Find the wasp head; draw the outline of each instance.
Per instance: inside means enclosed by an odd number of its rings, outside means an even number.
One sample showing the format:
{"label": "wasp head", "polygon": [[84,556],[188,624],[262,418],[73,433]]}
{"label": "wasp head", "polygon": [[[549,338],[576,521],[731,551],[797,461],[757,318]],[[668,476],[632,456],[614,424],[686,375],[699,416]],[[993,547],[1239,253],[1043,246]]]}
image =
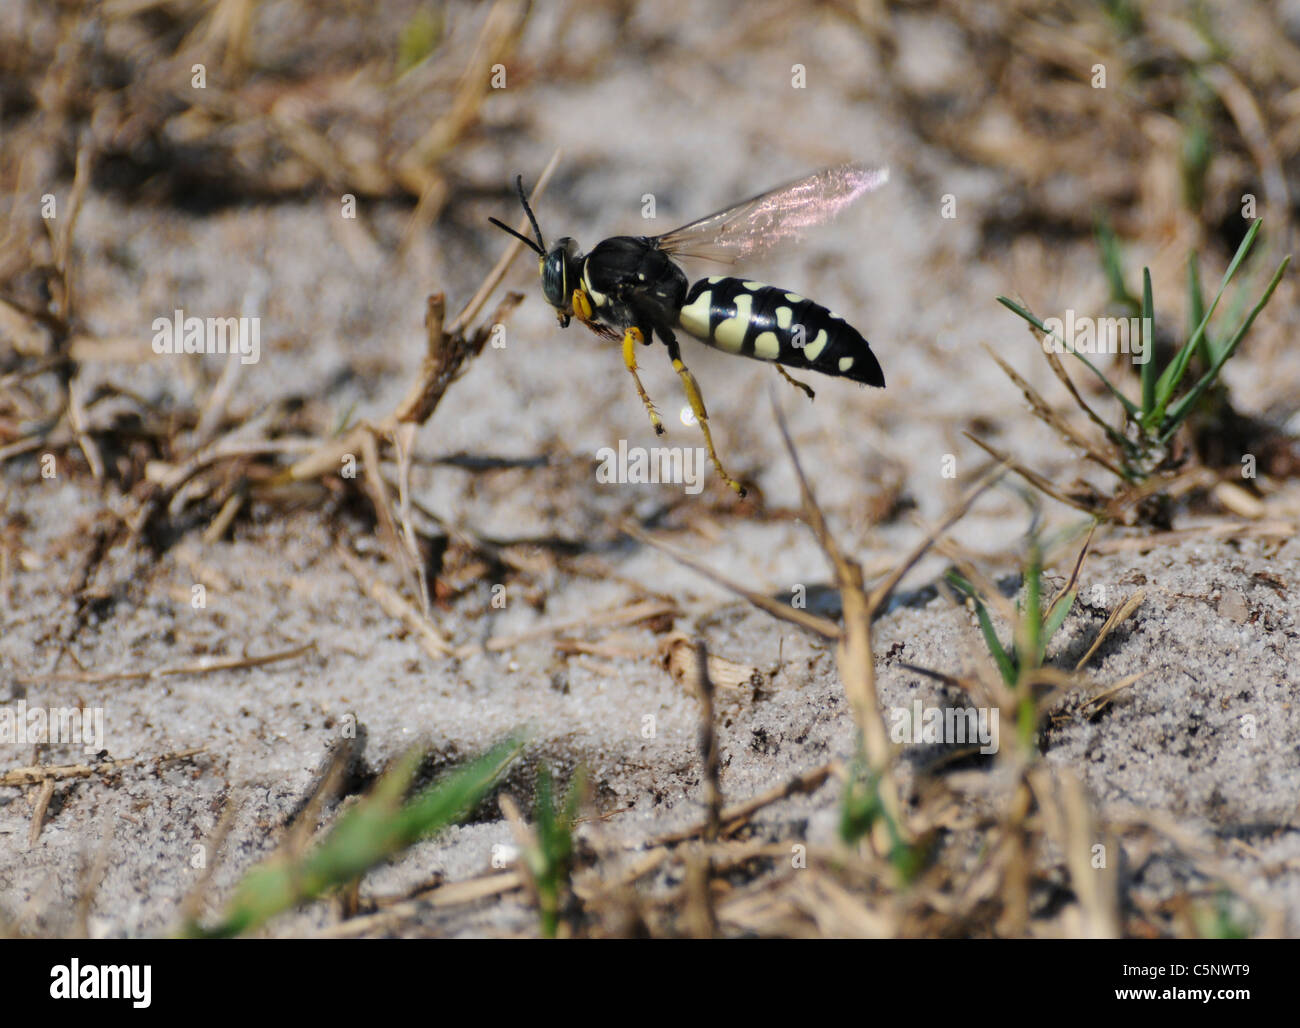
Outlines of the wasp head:
{"label": "wasp head", "polygon": [[522,176],[516,176],[516,187],[520,201],[526,213],[536,238],[530,238],[494,218],[489,218],[490,222],[522,242],[537,253],[544,297],[556,310],[562,327],[567,327],[572,315],[572,292],[580,278],[580,263],[578,259],[578,244],[570,237],[562,237],[548,250],[544,242],[540,228],[522,187]]}
{"label": "wasp head", "polygon": [[563,237],[554,244],[544,257],[538,257],[544,297],[557,310],[562,326],[567,327],[572,313],[572,295],[581,274],[577,241],[570,237]]}

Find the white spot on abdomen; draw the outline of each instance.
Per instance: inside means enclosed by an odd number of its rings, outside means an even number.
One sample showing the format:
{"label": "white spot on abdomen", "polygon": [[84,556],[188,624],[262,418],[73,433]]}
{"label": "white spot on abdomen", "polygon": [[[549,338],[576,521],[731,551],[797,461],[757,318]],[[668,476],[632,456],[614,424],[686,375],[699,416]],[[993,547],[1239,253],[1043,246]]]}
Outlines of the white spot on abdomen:
{"label": "white spot on abdomen", "polygon": [[756,357],[771,360],[776,360],[780,352],[780,347],[777,335],[773,331],[761,332],[756,338],[754,346],[754,353]]}
{"label": "white spot on abdomen", "polygon": [[807,343],[804,350],[804,356],[808,362],[815,362],[828,342],[828,335],[825,329],[821,329],[813,340]]}
{"label": "white spot on abdomen", "polygon": [[839,372],[844,373],[850,370],[854,363],[854,358],[850,357],[843,357],[838,362]]}
{"label": "white spot on abdomen", "polygon": [[704,290],[691,304],[682,307],[678,316],[678,323],[681,328],[690,335],[702,341],[709,341],[710,312],[712,304],[712,297],[711,290]]}
{"label": "white spot on abdomen", "polygon": [[735,297],[736,315],[719,323],[713,335],[713,342],[718,348],[737,354],[741,352],[746,332],[750,322],[753,297],[747,294],[742,294]]}

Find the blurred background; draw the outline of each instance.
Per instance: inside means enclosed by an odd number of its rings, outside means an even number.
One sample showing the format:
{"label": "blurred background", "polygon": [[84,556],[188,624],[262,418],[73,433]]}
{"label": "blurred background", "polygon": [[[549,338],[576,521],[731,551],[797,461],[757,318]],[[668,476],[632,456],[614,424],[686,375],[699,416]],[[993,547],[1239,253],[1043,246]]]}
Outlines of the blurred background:
{"label": "blurred background", "polygon": [[[1041,312],[1114,310],[1093,234],[1105,225],[1121,242],[1131,294],[1149,263],[1157,297],[1181,297],[1188,252],[1204,254],[1211,282],[1257,216],[1267,222],[1260,268],[1290,249],[1300,145],[1300,4],[1130,3],[522,3],[119,0],[90,4],[11,0],[0,14],[0,296],[6,300],[3,371],[21,358],[75,355],[95,430],[149,418],[115,391],[129,379],[139,401],[176,415],[219,374],[223,361],[157,363],[140,344],[154,318],[181,306],[201,315],[260,314],[266,356],[241,382],[235,412],[291,401],[315,430],[391,407],[417,368],[425,294],[443,290],[453,311],[466,301],[507,242],[485,217],[516,218],[513,175],[531,183],[558,150],[558,172],[538,212],[547,237],[572,234],[586,247],[615,233],[655,234],[799,174],[842,159],[890,165],[892,184],[801,245],[784,248],[747,273],[798,289],[843,312],[872,340],[890,385],[882,395],[827,381],[821,408],[795,414],[850,496],[886,481],[897,494],[909,466],[961,451],[960,431],[976,416],[997,424],[1005,405],[974,411],[980,381],[1008,386],[978,346],[1029,346],[993,296],[1007,293]],[[611,349],[576,329],[556,330],[525,261],[506,283],[528,294],[504,348],[475,366],[438,432],[437,451],[589,453],[612,437],[642,436],[641,414]],[[691,347],[691,360],[722,427],[719,444],[743,473],[763,483],[773,432],[759,367]],[[1281,359],[1295,316],[1290,278],[1235,374],[1246,408],[1283,422],[1294,413],[1300,363]],[[24,438],[23,425],[50,400],[29,377],[31,409],[0,406],[0,445]],[[128,486],[163,443],[142,433],[143,451],[121,453],[119,480]],[[675,378],[646,354],[651,395],[677,395]],[[63,202],[64,221],[48,218],[43,196]]]}
{"label": "blurred background", "polygon": [[[451,765],[532,719],[536,748],[562,769],[589,766],[598,808],[628,815],[607,829],[636,836],[697,817],[696,711],[660,660],[661,635],[678,623],[771,686],[726,715],[727,795],[749,797],[852,748],[851,724],[827,644],[738,603],[729,592],[620,534],[629,519],[706,553],[710,566],[786,602],[799,582],[819,614],[838,616],[828,563],[799,519],[799,491],[772,412],[779,403],[835,535],[877,581],[995,460],[965,433],[1010,453],[1074,496],[1101,496],[1116,484],[1035,418],[988,349],[1097,438],[1000,294],[1043,316],[1131,314],[1150,267],[1160,361],[1190,333],[1189,256],[1210,297],[1252,224],[1265,224],[1223,304],[1223,318],[1238,324],[1291,248],[1300,201],[1300,3],[1155,1],[571,2],[386,0],[2,0],[0,25],[0,683],[50,703],[110,697],[113,753],[155,754],[204,744],[203,772],[136,783],[139,846],[109,864],[105,931],[165,932],[189,886],[188,841],[210,830],[230,787],[252,788],[233,835],[249,860],[296,806],[343,710],[360,712],[375,768],[418,740]],[[1294,607],[1300,376],[1295,272],[1289,271],[1184,434],[1171,465],[1206,471],[1145,525],[1163,537],[1099,539],[1089,573],[1106,598],[1074,613],[1062,633],[1077,658],[1123,596],[1151,583],[1137,628],[1097,656],[1099,682],[1155,670],[1120,717],[1085,708],[1043,728],[1047,758],[1076,768],[1096,795],[1250,835],[1278,873],[1233,849],[1241,874],[1267,884],[1296,933],[1294,704]],[[464,308],[511,242],[486,219],[517,220],[516,174],[531,187],[554,157],[556,169],[536,209],[546,239],[658,233],[840,160],[889,166],[891,181],[828,225],[740,270],[837,309],[870,340],[889,384],[883,392],[824,377],[811,404],[762,365],[683,342],[729,471],[752,487],[742,503],[710,476],[699,497],[671,488],[597,486],[594,455],[602,447],[700,444],[662,348],[641,353],[642,377],[670,429],[656,441],[614,344],[555,321],[528,255],[512,267],[479,319],[490,319],[505,289],[524,296],[414,437],[410,487],[420,582],[361,487],[332,474],[278,489],[290,458],[392,412],[422,372],[428,296],[444,293],[449,317]],[[980,656],[971,614],[934,585],[947,560],[934,556],[878,625],[882,697],[900,704],[939,686],[893,662],[897,655],[956,674]],[[1017,487],[992,491],[950,535],[1016,591],[1026,528],[1079,522],[1078,511],[1045,501],[1031,513]],[[259,362],[156,355],[153,322],[185,314],[260,318]],[[1172,884],[1188,866],[1174,858],[1123,931],[1186,934],[1198,931]],[[214,655],[282,653],[281,664],[99,687],[80,675],[147,670]],[[68,853],[38,846],[0,876],[26,902],[50,875],[64,900],[82,895]],[[115,791],[89,783],[50,808],[53,825],[84,846]],[[472,824],[426,860],[464,877],[506,833],[502,822]],[[898,931],[1022,934],[1027,915],[992,927],[991,906],[935,927],[928,914]],[[1213,728],[1261,700],[1273,741],[1254,749]],[[821,794],[791,822],[811,837],[834,836],[838,799]],[[405,616],[336,555],[342,540],[407,601]],[[629,605],[637,609],[609,638],[551,643]],[[1105,386],[1080,371],[1077,390],[1117,425]],[[1123,357],[1098,362],[1131,396],[1138,373]],[[151,844],[175,824],[187,856],[162,860]],[[58,904],[30,902],[40,932],[62,931]],[[820,898],[815,930],[858,933],[862,923],[818,920],[837,905]],[[0,809],[3,831],[29,832],[26,804]],[[657,742],[639,734],[645,710],[661,718]],[[1259,479],[1239,481],[1244,453],[1258,458]],[[192,609],[195,583],[208,587],[209,608]],[[1053,554],[1061,583],[1074,553]]]}

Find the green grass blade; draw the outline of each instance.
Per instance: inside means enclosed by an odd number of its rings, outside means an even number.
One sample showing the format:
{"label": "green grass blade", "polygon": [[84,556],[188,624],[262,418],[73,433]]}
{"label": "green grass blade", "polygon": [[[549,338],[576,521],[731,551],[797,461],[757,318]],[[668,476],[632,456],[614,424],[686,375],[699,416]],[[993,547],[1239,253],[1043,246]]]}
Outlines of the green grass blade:
{"label": "green grass blade", "polygon": [[1110,391],[1135,421],[1141,418],[1140,409],[1111,383],[1102,372],[1093,365],[1087,358],[1068,347],[1060,337],[1053,333],[1033,314],[1005,296],[998,296],[996,300],[1043,333],[1051,335],[1060,341],[1064,347],[1087,366]]}
{"label": "green grass blade", "polygon": [[1041,665],[1045,644],[1043,638],[1043,613],[1041,607],[1041,554],[1036,544],[1031,547],[1031,552],[1027,576],[1025,609],[1021,617],[1021,631],[1024,637],[1020,650],[1032,658],[1035,667]]}
{"label": "green grass blade", "polygon": [[1140,369],[1141,393],[1141,406],[1144,416],[1151,411],[1154,405],[1156,386],[1156,367],[1154,357],[1154,314],[1152,288],[1149,268],[1143,267],[1143,290],[1141,331],[1143,340],[1143,354],[1146,358]]}
{"label": "green grass blade", "polygon": [[1185,343],[1161,375],[1157,384],[1155,408],[1148,411],[1143,420],[1144,426],[1151,429],[1164,425],[1167,406],[1183,377],[1192,354],[1200,347],[1210,320],[1230,282],[1248,253],[1262,225],[1262,220],[1255,220],[1226,271],[1214,300],[1198,324],[1192,336]]}
{"label": "green grass blade", "polygon": [[1017,676],[1015,663],[998,638],[986,606],[971,583],[955,571],[949,571],[947,577],[950,583],[973,602],[984,640],[1005,682],[1009,685],[1014,684]]}
{"label": "green grass blade", "polygon": [[[1187,323],[1189,327],[1197,325],[1204,319],[1205,309],[1203,291],[1199,273],[1198,256],[1194,250],[1189,256],[1187,271],[1188,275],[1188,316]],[[1207,348],[1203,346],[1203,356],[1208,366],[1212,361]],[[1209,338],[1208,331],[1204,338],[1208,342]]]}
{"label": "green grass blade", "polygon": [[1103,216],[1097,220],[1095,233],[1098,242],[1103,270],[1109,285],[1111,301],[1122,306],[1131,314],[1138,310],[1138,301],[1128,292],[1124,279],[1119,243],[1108,221]]}
{"label": "green grass blade", "polygon": [[406,755],[362,800],[347,810],[319,844],[291,864],[280,853],[245,874],[220,922],[208,930],[196,925],[187,926],[184,934],[224,938],[252,930],[274,916],[348,882],[422,838],[464,818],[488,792],[518,752],[519,744],[512,740],[501,744],[479,759],[443,777],[403,806],[402,800],[422,758],[417,751]]}
{"label": "green grass blade", "polygon": [[1043,626],[1043,642],[1044,654],[1047,645],[1063,624],[1070,611],[1077,596],[1077,590],[1071,590],[1061,596],[1049,610]]}
{"label": "green grass blade", "polygon": [[1162,427],[1160,442],[1165,443],[1171,438],[1205,390],[1214,382],[1227,360],[1232,356],[1256,318],[1267,303],[1280,282],[1291,259],[1289,254],[1281,262],[1263,294],[1246,319],[1224,347],[1211,367],[1194,386],[1170,409]]}

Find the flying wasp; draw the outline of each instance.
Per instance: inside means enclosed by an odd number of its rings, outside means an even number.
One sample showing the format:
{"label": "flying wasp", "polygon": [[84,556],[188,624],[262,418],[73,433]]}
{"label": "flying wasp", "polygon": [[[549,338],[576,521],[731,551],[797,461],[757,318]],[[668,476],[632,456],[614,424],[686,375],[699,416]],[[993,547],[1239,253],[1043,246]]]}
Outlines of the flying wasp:
{"label": "flying wasp", "polygon": [[773,362],[781,375],[812,398],[813,390],[787,373],[782,366],[810,370],[884,388],[884,374],[866,339],[838,314],[792,291],[743,278],[711,276],[691,284],[676,260],[691,257],[730,265],[767,251],[806,228],[830,219],[846,206],[888,181],[888,169],[847,163],[822,170],[736,204],[667,233],[652,237],[618,236],[603,240],[584,256],[574,238],[562,237],[547,249],[536,217],[525,196],[521,175],[515,186],[536,238],[531,239],[493,217],[489,221],[537,252],[544,297],[555,309],[562,328],[576,318],[599,336],[622,341],[624,361],[657,434],[664,433],[662,419],[639,379],[635,345],[662,339],[704,437],[712,464],[728,485],[743,497],[746,490],[724,470],[714,446],[699,385],[681,358],[677,331],[725,352]]}

